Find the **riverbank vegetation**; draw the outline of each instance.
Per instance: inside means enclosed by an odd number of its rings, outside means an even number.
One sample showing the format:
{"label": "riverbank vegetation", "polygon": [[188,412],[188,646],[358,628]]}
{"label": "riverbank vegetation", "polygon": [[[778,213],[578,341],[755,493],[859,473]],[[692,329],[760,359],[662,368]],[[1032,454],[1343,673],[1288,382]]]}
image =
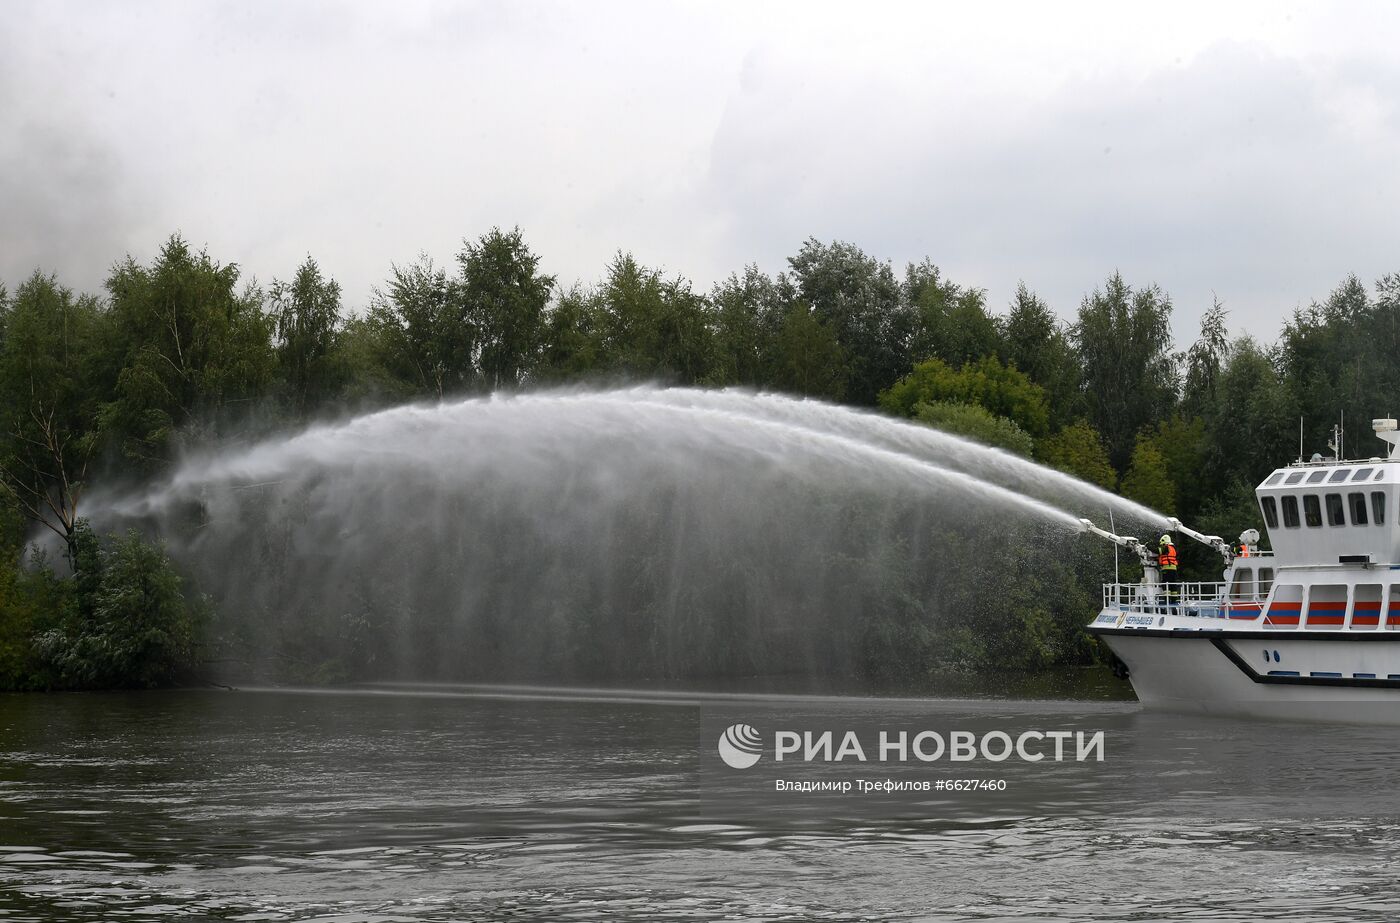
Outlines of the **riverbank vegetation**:
{"label": "riverbank vegetation", "polygon": [[[311,257],[265,287],[176,235],[145,265],[128,257],[114,266],[101,293],[77,293],[41,269],[0,296],[0,688],[148,686],[183,681],[230,645],[262,643],[179,572],[152,536],[95,536],[84,519],[84,496],[93,487],[117,489],[161,475],[187,450],[401,403],[558,385],[655,381],[703,387],[742,386],[820,398],[908,418],[1036,459],[1229,538],[1258,523],[1251,488],[1264,471],[1296,455],[1300,417],[1309,453],[1342,415],[1358,424],[1400,406],[1400,277],[1343,280],[1328,297],[1291,312],[1273,343],[1229,335],[1226,307],[1208,306],[1198,331],[1172,331],[1172,298],[1149,281],[1111,276],[1085,295],[1068,322],[1024,284],[1007,305],[989,305],[982,291],[948,280],[931,261],[897,269],[849,244],[808,240],[777,276],[749,266],[706,290],[619,252],[595,283],[566,285],[547,274],[519,231],[494,230],[469,242],[445,265],[426,257],[389,270],[368,305],[346,305],[338,285]],[[852,586],[881,585],[842,603],[874,613],[841,641],[851,673],[914,683],[928,669],[1032,668],[1092,661],[1097,652],[1080,628],[1094,604],[1099,567],[1017,549],[1019,579],[993,604],[924,583],[892,562],[888,574],[857,558]],[[574,640],[596,651],[585,672],[725,670],[726,654],[653,665],[607,628]],[[354,650],[305,635],[301,676],[344,677],[363,673]],[[1208,580],[1217,564],[1205,550],[1187,547],[1187,573]],[[35,557],[25,547],[39,533],[51,534],[56,551]]]}

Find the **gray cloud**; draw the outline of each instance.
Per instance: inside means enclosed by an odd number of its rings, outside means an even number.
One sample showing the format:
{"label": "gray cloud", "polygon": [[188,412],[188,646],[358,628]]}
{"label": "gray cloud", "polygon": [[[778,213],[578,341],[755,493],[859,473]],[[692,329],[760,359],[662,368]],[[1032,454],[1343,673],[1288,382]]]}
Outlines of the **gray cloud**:
{"label": "gray cloud", "polygon": [[[4,113],[0,142],[0,276],[12,288],[35,270],[60,273],[65,280],[92,290],[128,246],[131,234],[141,226],[141,191],[139,181],[128,172],[118,151],[89,121],[85,107],[75,100],[69,81],[57,81],[55,72],[74,63],[71,55],[55,48],[31,49],[28,56],[11,47],[0,49],[0,113]],[[26,58],[41,53],[56,56],[55,66],[37,75],[26,68]],[[26,17],[16,10],[11,39],[23,36]],[[118,106],[114,93],[90,93],[101,105]]]}
{"label": "gray cloud", "polygon": [[[1391,100],[1400,99],[1400,75],[1386,71],[1309,73],[1299,64],[1247,45],[1224,42],[1191,61],[1130,82],[1104,77],[1073,81],[1041,99],[960,112],[957,102],[922,109],[907,105],[897,86],[878,87],[875,106],[854,95],[821,102],[800,96],[801,72],[753,77],[729,110],[716,143],[711,189],[724,200],[735,231],[735,255],[756,252],[772,263],[802,235],[844,236],[900,262],[929,254],[955,279],[987,288],[994,304],[1005,304],[1019,277],[1048,297],[1062,313],[1072,314],[1083,294],[1117,269],[1135,284],[1159,283],[1176,298],[1178,338],[1193,337],[1200,312],[1216,293],[1231,308],[1234,324],[1272,337],[1281,315],[1325,292],[1350,271],[1369,279],[1400,267],[1390,222],[1400,179],[1384,165],[1400,147]],[[1381,100],[1381,111],[1355,116],[1339,99]]]}
{"label": "gray cloud", "polygon": [[1114,5],[993,15],[964,10],[876,5],[854,20],[844,5],[429,4],[10,4],[0,39],[0,277],[12,284],[39,266],[91,291],[125,252],[146,260],[173,230],[263,279],[288,275],[309,250],[360,305],[391,264],[426,250],[441,258],[492,225],[518,225],[563,281],[595,279],[618,247],[705,285],[751,261],[776,272],[807,236],[847,239],[897,264],[929,256],[957,281],[986,288],[993,306],[1004,305],[1021,278],[1070,317],[1082,296],[1117,268],[1134,284],[1159,283],[1176,299],[1178,338],[1188,341],[1213,291],[1231,308],[1234,325],[1272,339],[1282,313],[1325,294],[1349,271],[1371,280],[1394,266],[1400,73],[1384,44],[1388,7],[1186,7],[1169,19],[1133,19]]}

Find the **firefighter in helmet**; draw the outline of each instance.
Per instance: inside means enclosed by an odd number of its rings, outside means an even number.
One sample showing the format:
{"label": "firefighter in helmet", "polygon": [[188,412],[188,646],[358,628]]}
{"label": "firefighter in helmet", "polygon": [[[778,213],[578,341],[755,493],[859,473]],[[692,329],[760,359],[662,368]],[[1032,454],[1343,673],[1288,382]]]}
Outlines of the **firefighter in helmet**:
{"label": "firefighter in helmet", "polygon": [[1177,552],[1170,534],[1163,534],[1159,541],[1158,564],[1167,603],[1174,606],[1179,602],[1179,592],[1178,559]]}

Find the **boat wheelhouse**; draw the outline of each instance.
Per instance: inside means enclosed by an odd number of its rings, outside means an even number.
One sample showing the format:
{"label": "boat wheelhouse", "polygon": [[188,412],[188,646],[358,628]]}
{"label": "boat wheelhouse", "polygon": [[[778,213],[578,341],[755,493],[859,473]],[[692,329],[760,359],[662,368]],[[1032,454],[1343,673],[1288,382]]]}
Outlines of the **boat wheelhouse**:
{"label": "boat wheelhouse", "polygon": [[1255,491],[1272,551],[1259,551],[1254,530],[1242,534],[1237,547],[1194,531],[1171,519],[1173,528],[1220,551],[1225,565],[1221,582],[1165,585],[1160,579],[1154,556],[1140,541],[1110,534],[1085,521],[1087,528],[1137,552],[1145,565],[1143,582],[1105,584],[1102,608],[1088,629],[1104,640],[1123,664],[1139,698],[1147,707],[1290,719],[1400,724],[1400,437],[1395,420],[1373,420],[1373,429],[1388,445],[1387,456],[1359,460],[1314,457],[1271,472]]}

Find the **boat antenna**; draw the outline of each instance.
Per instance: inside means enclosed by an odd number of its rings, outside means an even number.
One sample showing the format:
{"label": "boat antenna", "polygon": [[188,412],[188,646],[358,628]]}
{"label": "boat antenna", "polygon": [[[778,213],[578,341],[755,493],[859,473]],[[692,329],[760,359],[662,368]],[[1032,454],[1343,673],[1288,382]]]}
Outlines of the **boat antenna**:
{"label": "boat antenna", "polygon": [[1303,460],[1304,444],[1304,418],[1300,414],[1299,429],[1299,446],[1298,461],[1300,464]]}

